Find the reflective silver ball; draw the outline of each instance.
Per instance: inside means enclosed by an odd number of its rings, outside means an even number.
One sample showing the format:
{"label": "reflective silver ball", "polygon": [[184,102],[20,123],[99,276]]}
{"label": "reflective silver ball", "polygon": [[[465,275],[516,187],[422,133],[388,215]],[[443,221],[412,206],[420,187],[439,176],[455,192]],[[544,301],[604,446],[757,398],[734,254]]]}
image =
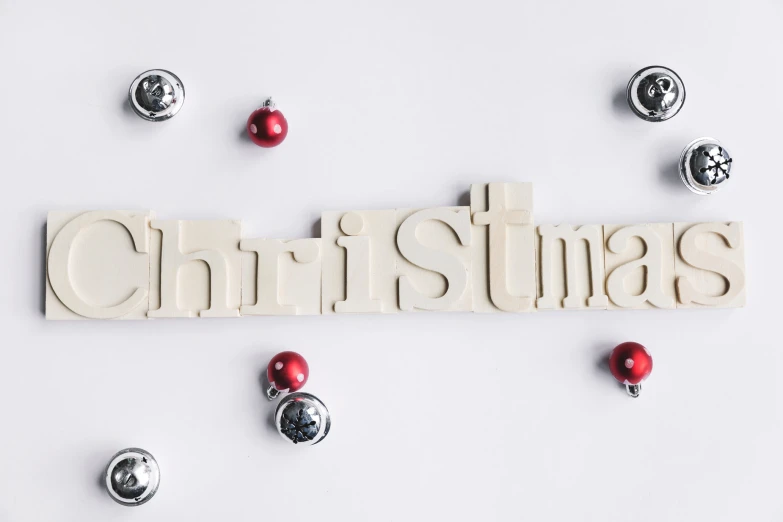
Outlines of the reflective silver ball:
{"label": "reflective silver ball", "polygon": [[630,80],[627,89],[627,100],[630,107],[636,115],[645,120],[653,122],[665,121],[678,113],[685,101],[685,88],[683,82],[673,70],[659,66],[651,66],[643,69],[634,74]]}
{"label": "reflective silver ball", "polygon": [[105,480],[108,493],[118,503],[129,506],[135,506],[143,504],[151,499],[158,489],[160,480],[160,471],[157,462],[151,454],[141,449],[135,448],[128,448],[119,452],[112,458],[107,467]]}
{"label": "reflective silver ball", "polygon": [[178,77],[169,71],[161,70],[150,70],[139,75],[132,83],[129,90],[129,99],[131,106],[136,114],[149,121],[164,121],[174,116],[182,107],[185,97],[184,85]]}
{"label": "reflective silver ball", "polygon": [[278,405],[275,414],[275,424],[280,434],[287,440],[299,445],[312,445],[316,444],[325,438],[329,431],[331,422],[329,412],[325,405],[316,397],[307,393],[298,392],[287,395]]}
{"label": "reflective silver ball", "polygon": [[681,155],[679,165],[679,171],[681,178],[687,187],[693,192],[700,195],[708,195],[717,191],[729,179],[733,160],[729,152],[716,139],[704,137],[693,141],[684,149]]}

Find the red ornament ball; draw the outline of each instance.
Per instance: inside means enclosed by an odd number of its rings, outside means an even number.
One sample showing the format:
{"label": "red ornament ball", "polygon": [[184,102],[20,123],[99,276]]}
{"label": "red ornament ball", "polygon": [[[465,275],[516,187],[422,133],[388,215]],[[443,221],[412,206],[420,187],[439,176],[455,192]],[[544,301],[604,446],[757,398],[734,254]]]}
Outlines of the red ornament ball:
{"label": "red ornament ball", "polygon": [[267,375],[270,385],[278,392],[294,392],[300,389],[306,384],[309,374],[309,368],[305,359],[297,353],[292,351],[285,351],[274,356],[269,363],[267,369]]}
{"label": "red ornament ball", "polygon": [[653,366],[653,361],[651,356],[647,350],[643,345],[633,342],[626,342],[615,347],[610,356],[609,361],[610,370],[613,376],[621,383],[627,385],[635,385],[640,383],[648,377],[652,370]]}
{"label": "red ornament ball", "polygon": [[288,124],[284,115],[272,106],[264,106],[253,112],[248,119],[247,124],[247,132],[251,140],[257,145],[261,147],[268,148],[274,147],[283,142],[287,135],[288,131]]}

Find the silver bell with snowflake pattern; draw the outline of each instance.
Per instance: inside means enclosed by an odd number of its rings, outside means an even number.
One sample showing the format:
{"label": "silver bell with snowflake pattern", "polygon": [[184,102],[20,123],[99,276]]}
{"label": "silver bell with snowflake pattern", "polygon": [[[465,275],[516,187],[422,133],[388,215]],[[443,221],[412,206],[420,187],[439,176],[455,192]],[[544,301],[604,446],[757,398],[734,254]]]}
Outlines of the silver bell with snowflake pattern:
{"label": "silver bell with snowflake pattern", "polygon": [[676,115],[683,106],[686,94],[684,84],[678,75],[671,69],[660,66],[651,66],[640,70],[632,76],[627,87],[627,100],[630,107],[637,116],[649,122],[659,122],[667,120]]}
{"label": "silver bell with snowflake pattern", "polygon": [[682,180],[691,191],[700,195],[709,195],[720,189],[729,180],[733,160],[730,154],[716,139],[704,137],[695,140],[686,146],[681,155],[679,165],[679,172]]}
{"label": "silver bell with snowflake pattern", "polygon": [[127,448],[114,455],[107,466],[105,474],[105,485],[110,496],[118,503],[128,506],[137,506],[145,503],[153,497],[158,489],[160,481],[160,470],[157,462],[151,454],[144,450],[137,448]]}
{"label": "silver bell with snowflake pattern", "polygon": [[275,414],[275,424],[278,431],[285,439],[298,445],[312,445],[316,444],[325,438],[329,431],[331,422],[329,411],[321,400],[308,393],[297,392],[288,395],[278,404]]}

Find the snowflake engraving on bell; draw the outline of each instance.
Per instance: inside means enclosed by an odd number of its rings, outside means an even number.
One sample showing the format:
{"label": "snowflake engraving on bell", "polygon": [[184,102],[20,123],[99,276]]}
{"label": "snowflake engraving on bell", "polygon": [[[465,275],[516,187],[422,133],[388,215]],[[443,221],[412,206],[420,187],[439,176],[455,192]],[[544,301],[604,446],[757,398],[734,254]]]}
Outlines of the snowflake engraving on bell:
{"label": "snowflake engraving on bell", "polygon": [[681,79],[673,70],[659,66],[651,66],[643,69],[634,74],[630,80],[627,89],[627,100],[630,107],[636,115],[647,121],[658,122],[669,119],[678,113],[685,101],[685,88]]}
{"label": "snowflake engraving on bell", "polygon": [[312,445],[316,444],[325,438],[329,431],[331,422],[329,412],[323,402],[311,394],[299,392],[290,394],[283,399],[278,406],[275,413],[275,424],[280,434],[286,439],[298,445]]}
{"label": "snowflake engraving on bell", "polygon": [[129,90],[129,101],[135,113],[144,119],[150,121],[163,121],[175,116],[184,103],[185,94],[184,86],[179,78],[171,72],[163,70],[150,70],[139,75],[132,83]]}
{"label": "snowflake engraving on bell", "polygon": [[160,471],[157,462],[151,454],[139,448],[128,448],[117,453],[111,460],[107,466],[105,480],[108,493],[118,503],[128,506],[136,506],[144,504],[154,496],[159,486],[160,478]]}
{"label": "snowflake engraving on bell", "polygon": [[719,141],[708,137],[704,137],[694,140],[682,152],[679,164],[679,171],[681,178],[687,187],[693,192],[700,195],[710,195],[718,190],[729,180],[733,160],[729,152],[721,145]]}

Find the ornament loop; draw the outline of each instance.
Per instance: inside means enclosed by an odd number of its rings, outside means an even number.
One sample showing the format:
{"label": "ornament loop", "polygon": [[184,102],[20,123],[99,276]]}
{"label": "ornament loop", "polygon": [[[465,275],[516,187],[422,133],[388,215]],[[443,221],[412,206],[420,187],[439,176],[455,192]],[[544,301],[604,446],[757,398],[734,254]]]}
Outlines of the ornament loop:
{"label": "ornament loop", "polygon": [[279,396],[280,392],[280,391],[276,389],[274,385],[270,385],[266,390],[266,394],[267,398],[271,401],[275,399]]}

